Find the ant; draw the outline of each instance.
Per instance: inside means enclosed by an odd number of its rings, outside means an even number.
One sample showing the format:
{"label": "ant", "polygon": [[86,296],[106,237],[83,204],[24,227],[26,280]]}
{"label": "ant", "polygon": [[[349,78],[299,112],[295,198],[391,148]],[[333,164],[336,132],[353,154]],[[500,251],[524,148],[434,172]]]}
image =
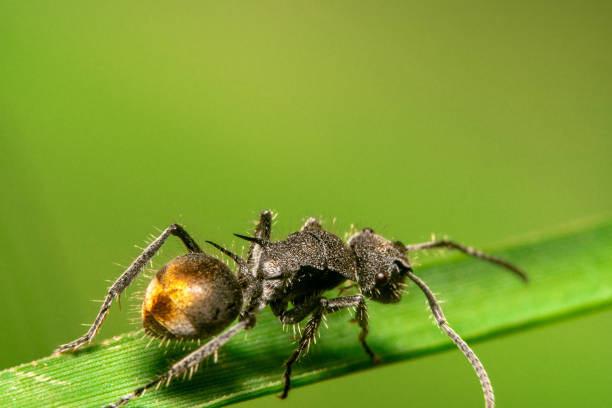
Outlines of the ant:
{"label": "ant", "polygon": [[[75,350],[93,339],[109,311],[111,304],[133,281],[171,235],[178,237],[190,252],[172,260],[160,269],[147,288],[142,307],[143,327],[147,335],[172,340],[213,338],[177,362],[164,374],[104,408],[116,408],[141,395],[149,389],[171,381],[177,375],[194,372],[202,360],[214,353],[240,331],[255,327],[257,314],[268,306],[283,324],[296,324],[310,317],[296,349],[284,363],[284,387],[280,398],[286,398],[290,389],[292,366],[315,338],[324,315],[348,308],[355,308],[355,320],[361,329],[358,340],[375,364],[380,360],[367,344],[368,316],[365,297],[383,303],[396,303],[400,301],[406,278],[414,282],[424,294],[437,324],[460,349],[474,368],[481,384],[487,408],[494,408],[494,396],[491,383],[483,365],[468,345],[449,325],[432,291],[413,271],[407,255],[411,252],[435,248],[455,249],[469,255],[494,263],[511,271],[526,281],[527,277],[520,269],[503,260],[448,240],[441,240],[411,245],[388,241],[368,227],[354,234],[346,243],[334,234],[324,230],[317,219],[309,218],[300,230],[281,241],[270,242],[272,211],[261,211],[253,236],[234,235],[250,243],[247,258],[243,258],[210,241],[206,241],[238,264],[236,276],[221,260],[205,254],[195,241],[181,226],[174,224],[166,228],[135,260],[110,288],[94,322],[86,334],[70,343],[60,346],[55,353]],[[347,281],[359,287],[359,294],[328,298],[321,295]],[[238,317],[237,323],[223,332]]]}

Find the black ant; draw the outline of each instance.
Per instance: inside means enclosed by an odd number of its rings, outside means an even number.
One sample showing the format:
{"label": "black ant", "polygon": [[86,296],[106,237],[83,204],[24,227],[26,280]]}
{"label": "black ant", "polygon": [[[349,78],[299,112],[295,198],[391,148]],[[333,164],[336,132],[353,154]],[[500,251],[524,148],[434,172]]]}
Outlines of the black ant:
{"label": "black ant", "polygon": [[[120,407],[149,389],[164,383],[169,384],[172,378],[188,371],[193,374],[202,360],[214,353],[240,331],[254,328],[258,313],[268,306],[283,324],[296,324],[310,316],[297,348],[284,364],[284,388],[280,398],[286,398],[291,386],[291,371],[294,363],[315,337],[324,315],[348,308],[356,308],[355,320],[360,327],[359,341],[374,363],[380,361],[365,341],[368,331],[368,316],[365,297],[381,303],[395,303],[400,301],[405,278],[412,280],[424,293],[437,324],[457,345],[472,365],[481,383],[487,408],[494,408],[494,395],[489,378],[481,362],[464,340],[449,326],[432,291],[412,270],[408,256],[409,252],[433,248],[455,249],[506,268],[527,280],[526,275],[518,268],[503,260],[448,240],[441,240],[413,245],[403,245],[400,241],[391,242],[367,228],[355,234],[345,243],[337,236],[324,230],[317,219],[310,217],[302,228],[282,241],[270,242],[272,212],[263,210],[252,237],[235,234],[239,238],[249,241],[250,246],[246,260],[210,241],[205,241],[236,261],[237,276],[221,261],[204,253],[191,236],[179,225],[171,225],[158,236],[112,285],[91,328],[85,335],[56,349],[56,353],[74,350],[93,339],[109,310],[111,304],[133,281],[170,235],[179,237],[190,253],[176,258],[160,269],[147,288],[142,307],[143,326],[148,335],[173,340],[213,338],[175,364],[158,378],[126,395],[105,408]],[[329,299],[321,295],[325,292],[337,287],[345,281],[354,282],[361,293]],[[237,317],[238,322],[222,333]]]}

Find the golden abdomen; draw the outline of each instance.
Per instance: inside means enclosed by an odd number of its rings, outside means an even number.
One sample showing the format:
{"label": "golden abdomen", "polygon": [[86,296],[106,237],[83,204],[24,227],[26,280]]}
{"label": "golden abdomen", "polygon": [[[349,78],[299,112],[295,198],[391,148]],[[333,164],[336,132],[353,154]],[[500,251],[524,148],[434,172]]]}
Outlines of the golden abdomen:
{"label": "golden abdomen", "polygon": [[210,337],[220,332],[236,318],[242,306],[242,293],[236,278],[225,264],[219,260],[201,253],[191,253],[174,259],[160,269],[147,288],[142,307],[143,326],[147,334],[158,337],[193,339]]}

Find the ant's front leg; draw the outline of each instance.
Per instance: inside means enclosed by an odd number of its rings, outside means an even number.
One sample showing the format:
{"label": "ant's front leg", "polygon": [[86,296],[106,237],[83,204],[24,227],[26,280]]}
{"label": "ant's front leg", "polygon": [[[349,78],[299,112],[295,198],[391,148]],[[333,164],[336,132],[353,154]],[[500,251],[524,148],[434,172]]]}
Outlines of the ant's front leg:
{"label": "ant's front leg", "polygon": [[360,327],[362,329],[358,338],[360,343],[374,364],[380,363],[380,359],[373,351],[366,342],[366,338],[369,332],[369,324],[368,326],[369,317],[364,297],[360,294],[355,295],[340,297],[334,299],[328,300],[328,304],[326,308],[326,313],[332,313],[345,308],[356,307],[356,311],[354,320]]}
{"label": "ant's front leg", "polygon": [[[375,363],[379,363],[379,359],[366,343],[366,337],[368,333],[368,316],[364,298],[360,294],[331,299],[321,298],[318,299],[318,305],[314,305],[314,311],[306,326],[299,343],[298,347],[285,363],[285,371],[284,376],[285,382],[283,391],[279,398],[283,399],[286,398],[291,387],[291,378],[292,366],[297,360],[303,351],[308,349],[312,341],[315,341],[317,332],[325,313],[332,313],[350,307],[357,307],[356,315],[355,319],[360,326],[362,330],[359,336],[359,340],[367,353]],[[287,323],[292,322],[297,322],[298,320],[311,304],[308,301],[303,307],[292,309],[295,320],[286,319]]]}
{"label": "ant's front leg", "polygon": [[114,283],[110,288],[98,313],[93,323],[87,333],[79,338],[69,343],[59,346],[54,353],[56,354],[71,350],[75,350],[80,347],[85,343],[91,342],[98,331],[110,309],[113,300],[119,297],[124,290],[129,286],[142,270],[145,266],[159,250],[170,235],[178,236],[190,252],[203,252],[193,238],[179,225],[173,224],[167,228],[150,244],[143,251]]}
{"label": "ant's front leg", "polygon": [[355,317],[355,320],[362,329],[359,335],[359,341],[365,351],[371,359],[374,364],[379,364],[381,360],[373,351],[366,342],[366,338],[369,332],[369,324],[368,326],[369,317],[366,304],[364,299],[362,295],[354,295],[355,297],[359,297]]}

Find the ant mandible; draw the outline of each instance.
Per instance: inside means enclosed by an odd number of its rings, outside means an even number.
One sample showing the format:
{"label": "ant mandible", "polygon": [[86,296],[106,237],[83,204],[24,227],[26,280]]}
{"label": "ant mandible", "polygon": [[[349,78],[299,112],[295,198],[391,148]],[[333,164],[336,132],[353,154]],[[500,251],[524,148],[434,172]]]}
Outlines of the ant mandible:
{"label": "ant mandible", "polygon": [[[268,306],[283,324],[296,324],[310,316],[297,348],[284,364],[284,388],[280,398],[286,398],[291,386],[291,371],[294,363],[315,338],[324,315],[348,308],[356,308],[355,320],[360,327],[359,342],[375,364],[380,361],[365,341],[368,331],[368,316],[365,297],[381,303],[395,303],[400,301],[406,278],[412,280],[424,293],[437,324],[460,349],[474,368],[482,386],[486,408],[493,408],[495,404],[491,383],[483,365],[468,345],[448,324],[439,304],[430,288],[414,273],[408,258],[409,252],[435,248],[453,249],[496,264],[510,270],[526,281],[526,275],[517,267],[503,260],[448,240],[440,240],[412,245],[389,241],[368,228],[356,233],[345,243],[337,236],[324,230],[317,219],[309,218],[302,228],[281,241],[270,242],[272,211],[262,211],[253,237],[234,234],[251,243],[246,260],[210,241],[205,241],[237,262],[237,275],[233,274],[223,262],[204,253],[195,241],[181,226],[174,224],[165,229],[142,253],[112,285],[93,324],[85,335],[56,349],[56,353],[75,350],[94,338],[110,308],[111,304],[133,281],[171,235],[178,236],[190,253],[175,258],[160,269],[147,288],[142,307],[143,328],[148,335],[173,340],[213,338],[178,362],[156,379],[104,407],[116,408],[143,394],[146,390],[164,383],[169,384],[172,377],[188,372],[193,373],[202,360],[214,353],[240,331],[253,329],[258,313]],[[321,295],[326,291],[337,287],[345,281],[354,282],[361,293],[329,299]],[[221,334],[237,318],[237,323]]]}

